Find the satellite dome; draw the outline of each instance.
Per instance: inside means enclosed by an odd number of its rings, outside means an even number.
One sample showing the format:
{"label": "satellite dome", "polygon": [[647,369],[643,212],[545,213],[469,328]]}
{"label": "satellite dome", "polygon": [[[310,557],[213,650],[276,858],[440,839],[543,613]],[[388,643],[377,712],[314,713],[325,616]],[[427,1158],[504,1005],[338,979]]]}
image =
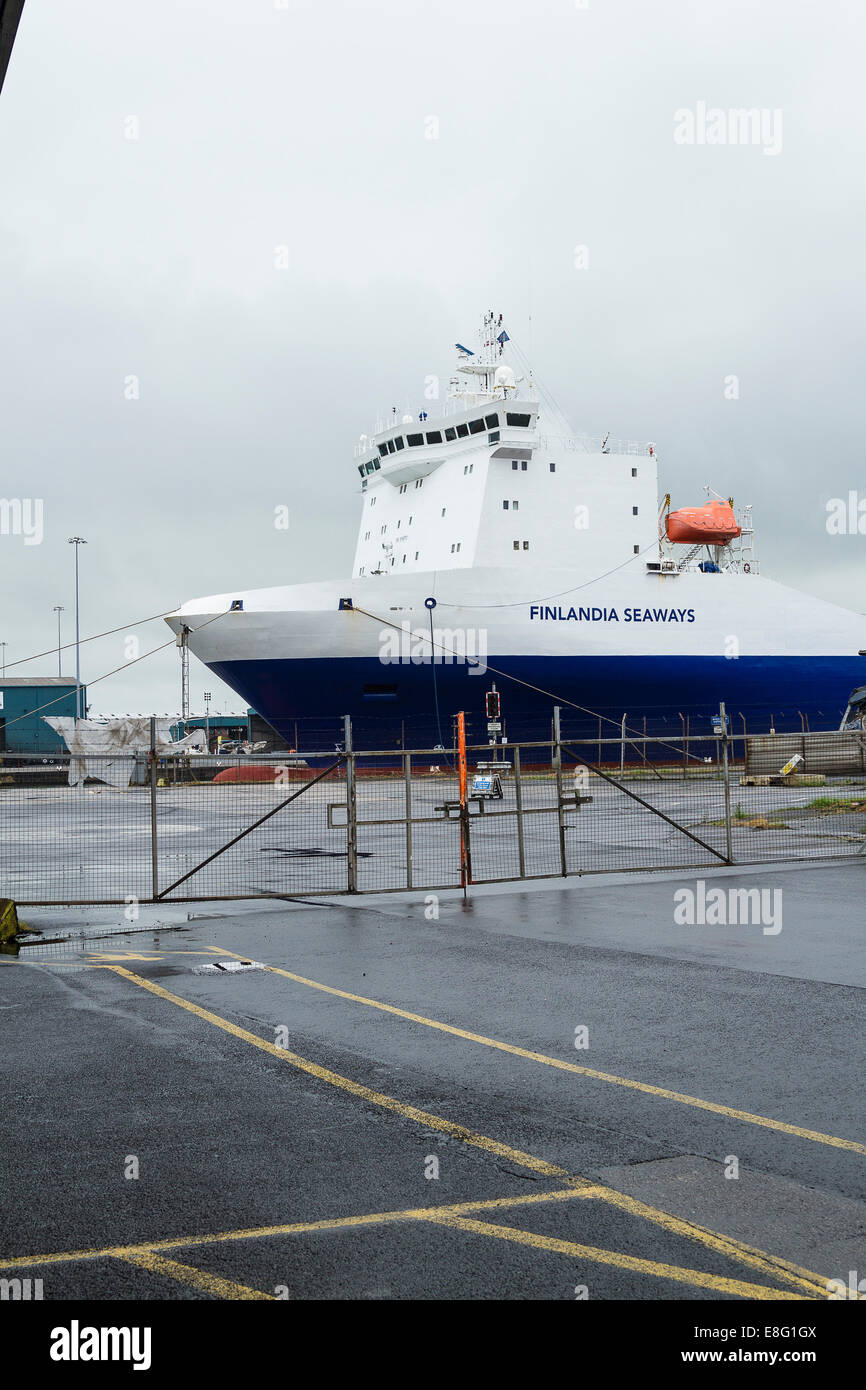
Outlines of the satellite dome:
{"label": "satellite dome", "polygon": [[402,416],[401,422],[404,424],[410,424],[414,422],[414,417],[410,414],[407,413]]}
{"label": "satellite dome", "polygon": [[500,388],[514,388],[515,384],[515,378],[513,369],[509,366],[504,364],[496,368],[494,380],[495,387]]}

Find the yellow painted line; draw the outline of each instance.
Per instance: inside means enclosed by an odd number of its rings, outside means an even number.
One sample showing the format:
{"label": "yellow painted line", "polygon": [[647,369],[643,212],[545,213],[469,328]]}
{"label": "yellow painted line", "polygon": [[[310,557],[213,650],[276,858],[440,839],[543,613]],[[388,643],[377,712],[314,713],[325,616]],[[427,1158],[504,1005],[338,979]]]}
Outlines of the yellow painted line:
{"label": "yellow painted line", "polygon": [[471,1201],[443,1206],[397,1210],[318,1220],[165,1238],[124,1247],[92,1248],[18,1257],[0,1261],[0,1270],[99,1259],[110,1257],[127,1258],[133,1253],[158,1251],[246,1240],[357,1228],[408,1221],[423,1221],[441,1214],[453,1213],[458,1214],[593,1197],[597,1193],[594,1187],[584,1189],[566,1188],[535,1194]]}
{"label": "yellow painted line", "polygon": [[[408,1021],[438,1030],[469,1041],[564,1071],[725,1116],[731,1119],[771,1129],[779,1132],[866,1156],[866,1144],[834,1136],[647,1083],[607,1073],[527,1049],[479,1034],[369,998],[339,989],[274,966],[266,966],[268,970],[308,987],[397,1016]],[[239,959],[245,958],[223,948],[212,948],[224,955]]]}
{"label": "yellow painted line", "polygon": [[696,1240],[707,1247],[774,1277],[826,1297],[826,1278],[807,1270],[803,1270],[756,1248],[640,1202],[617,1191],[571,1174],[568,1170],[365,1086],[265,1040],[234,1023],[118,965],[106,964],[103,968],[126,979],[282,1061],[333,1086],[431,1129],[446,1133],[468,1144],[550,1178],[558,1178],[582,1191],[594,1186],[593,1196],[651,1222],[672,1233]]}
{"label": "yellow painted line", "polygon": [[158,1275],[165,1275],[193,1288],[219,1299],[271,1301],[274,1296],[190,1266],[166,1259],[150,1251],[125,1252],[115,1251],[113,1257]]}
{"label": "yellow painted line", "polygon": [[442,1226],[521,1244],[536,1250],[548,1251],[642,1275],[648,1275],[740,1297],[763,1300],[807,1300],[811,1295],[784,1290],[710,1274],[703,1271],[656,1262],[552,1237],[454,1215],[442,1214],[428,1219]]}
{"label": "yellow painted line", "polygon": [[145,1245],[56,1253],[0,1263],[0,1269],[105,1258],[122,1260],[154,1273],[166,1275],[222,1299],[272,1299],[271,1295],[159,1256],[157,1250],[328,1230],[356,1229],[377,1224],[414,1220],[505,1239],[597,1263],[745,1297],[793,1299],[808,1297],[759,1285],[708,1274],[703,1271],[669,1265],[484,1222],[463,1219],[465,1213],[526,1206],[593,1196],[593,1190],[565,1189],[551,1192],[365,1215],[168,1239]]}

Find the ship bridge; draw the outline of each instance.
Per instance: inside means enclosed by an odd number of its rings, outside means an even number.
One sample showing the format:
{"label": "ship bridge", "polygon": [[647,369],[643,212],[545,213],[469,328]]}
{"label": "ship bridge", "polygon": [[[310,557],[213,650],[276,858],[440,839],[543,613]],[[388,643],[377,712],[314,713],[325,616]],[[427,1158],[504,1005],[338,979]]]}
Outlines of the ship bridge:
{"label": "ship bridge", "polygon": [[553,402],[541,406],[528,364],[519,377],[502,356],[510,339],[500,316],[484,315],[477,353],[458,343],[458,363],[440,412],[434,419],[426,409],[380,421],[371,436],[362,436],[355,455],[364,501],[353,570],[355,577],[483,566],[512,568],[537,563],[538,558],[570,568],[594,567],[601,573],[614,558],[633,557],[655,542],[657,463],[653,445],[575,437]]}

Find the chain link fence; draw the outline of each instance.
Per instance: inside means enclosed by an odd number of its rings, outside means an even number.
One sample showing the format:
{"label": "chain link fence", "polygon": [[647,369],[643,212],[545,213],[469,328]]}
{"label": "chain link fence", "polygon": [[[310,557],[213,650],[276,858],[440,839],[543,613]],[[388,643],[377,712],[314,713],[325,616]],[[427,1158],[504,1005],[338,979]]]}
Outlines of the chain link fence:
{"label": "chain link fence", "polygon": [[125,903],[306,895],[461,887],[461,841],[465,837],[473,884],[577,874],[817,859],[863,853],[866,842],[866,775],[862,734],[843,748],[839,735],[790,735],[800,759],[793,773],[781,774],[788,738],[701,739],[699,753],[690,738],[629,735],[630,757],[626,765],[621,738],[553,738],[507,745],[474,744],[467,749],[469,776],[466,800],[461,804],[456,749],[354,751],[348,720],[342,743],[329,752],[260,756],[101,754],[85,758],[19,754],[0,761],[0,894],[25,904]]}

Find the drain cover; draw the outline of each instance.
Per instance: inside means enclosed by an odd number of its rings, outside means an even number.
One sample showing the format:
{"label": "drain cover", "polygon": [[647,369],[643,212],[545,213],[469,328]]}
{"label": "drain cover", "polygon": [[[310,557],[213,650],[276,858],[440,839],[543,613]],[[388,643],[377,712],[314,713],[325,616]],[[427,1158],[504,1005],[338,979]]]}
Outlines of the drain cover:
{"label": "drain cover", "polygon": [[193,968],[193,973],[202,974],[230,974],[247,973],[253,971],[261,971],[265,969],[264,964],[256,961],[248,960],[226,960],[200,965]]}

